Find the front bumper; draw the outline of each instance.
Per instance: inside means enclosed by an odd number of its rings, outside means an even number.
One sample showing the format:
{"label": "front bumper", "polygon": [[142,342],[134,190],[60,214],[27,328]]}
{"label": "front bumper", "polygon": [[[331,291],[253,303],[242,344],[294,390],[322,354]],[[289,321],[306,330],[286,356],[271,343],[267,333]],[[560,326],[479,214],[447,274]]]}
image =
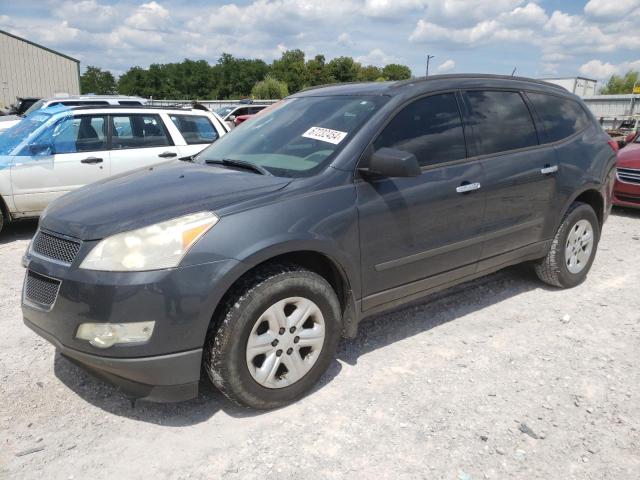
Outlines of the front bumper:
{"label": "front bumper", "polygon": [[[202,350],[213,313],[231,278],[231,273],[240,263],[232,259],[153,272],[101,272],[82,270],[72,265],[63,265],[35,255],[27,254],[23,261],[27,271],[60,282],[54,302],[45,309],[29,300],[25,281],[22,305],[25,324],[54,345],[63,355],[96,375],[120,387],[128,396],[156,401],[182,401],[197,395],[201,369]],[[142,321],[155,321],[152,337],[145,343],[116,345],[105,349],[95,348],[87,341],[75,338],[78,328],[81,323],[124,323]]]}
{"label": "front bumper", "polygon": [[623,182],[618,179],[616,179],[614,187],[613,200],[613,204],[619,206],[635,208],[640,208],[640,184],[638,184]]}
{"label": "front bumper", "polygon": [[129,397],[157,402],[177,402],[191,399],[197,396],[200,376],[200,369],[202,354],[202,349],[159,356],[136,358],[112,358],[89,354],[66,347],[55,337],[25,318],[24,323],[31,329],[54,345],[61,355],[85,369],[94,375],[109,382],[116,386]]}

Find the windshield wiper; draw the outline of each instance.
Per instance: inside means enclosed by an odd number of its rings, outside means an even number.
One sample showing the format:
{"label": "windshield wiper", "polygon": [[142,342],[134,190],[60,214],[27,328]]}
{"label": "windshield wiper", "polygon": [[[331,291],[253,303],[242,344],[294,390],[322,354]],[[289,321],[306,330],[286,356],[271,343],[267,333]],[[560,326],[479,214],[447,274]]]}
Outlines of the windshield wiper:
{"label": "windshield wiper", "polygon": [[247,169],[263,175],[272,175],[268,170],[261,166],[245,160],[233,159],[228,158],[219,160],[217,159],[209,159],[205,160],[205,164],[218,164],[227,166],[236,167]]}

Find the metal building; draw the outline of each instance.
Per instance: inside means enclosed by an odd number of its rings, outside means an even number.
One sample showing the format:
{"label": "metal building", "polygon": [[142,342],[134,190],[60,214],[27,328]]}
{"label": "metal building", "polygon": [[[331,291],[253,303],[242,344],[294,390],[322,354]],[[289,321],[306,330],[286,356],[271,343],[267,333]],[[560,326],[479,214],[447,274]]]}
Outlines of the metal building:
{"label": "metal building", "polygon": [[561,86],[567,90],[581,97],[589,97],[596,94],[597,84],[597,80],[581,77],[565,77],[563,78],[542,78],[542,80]]}
{"label": "metal building", "polygon": [[80,79],[79,60],[73,58],[4,31],[0,30],[0,108],[6,108],[15,103],[17,97],[51,97],[58,93],[66,93],[77,96],[80,92]]}

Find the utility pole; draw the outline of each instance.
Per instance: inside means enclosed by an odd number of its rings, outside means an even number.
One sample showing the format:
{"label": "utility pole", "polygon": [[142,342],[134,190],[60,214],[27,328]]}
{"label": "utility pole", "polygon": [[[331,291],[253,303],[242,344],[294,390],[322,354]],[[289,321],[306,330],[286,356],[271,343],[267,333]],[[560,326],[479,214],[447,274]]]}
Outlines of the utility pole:
{"label": "utility pole", "polygon": [[430,59],[434,58],[436,56],[432,55],[429,55],[428,53],[427,58],[426,71],[426,75],[428,78],[429,71],[429,67]]}

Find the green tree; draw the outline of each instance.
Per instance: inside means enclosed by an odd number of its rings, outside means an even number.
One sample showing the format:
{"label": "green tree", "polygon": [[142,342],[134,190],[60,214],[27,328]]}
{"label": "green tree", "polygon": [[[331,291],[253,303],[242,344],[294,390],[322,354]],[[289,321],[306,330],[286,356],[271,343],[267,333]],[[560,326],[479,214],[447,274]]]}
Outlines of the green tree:
{"label": "green tree", "polygon": [[91,93],[98,94],[114,94],[116,91],[116,82],[114,77],[110,71],[100,69],[100,68],[92,66],[88,66],[84,73],[80,77],[80,86],[82,95]]}
{"label": "green tree", "polygon": [[217,64],[213,69],[217,84],[217,95],[219,99],[246,97],[250,95],[252,89],[256,82],[263,80],[269,71],[269,67],[264,61],[256,59],[249,59],[235,58],[232,54],[223,53]]}
{"label": "green tree", "polygon": [[404,65],[396,64],[390,64],[385,66],[382,70],[382,76],[388,80],[403,80],[411,78],[411,71],[409,67]]}
{"label": "green tree", "polygon": [[624,76],[612,75],[605,86],[600,91],[601,94],[628,94],[632,93],[634,85],[639,84],[639,72],[637,71],[629,70]]}
{"label": "green tree", "polygon": [[352,82],[358,80],[358,72],[361,66],[350,57],[346,57],[333,58],[326,66],[332,82]]}
{"label": "green tree", "polygon": [[281,99],[289,95],[287,84],[278,80],[270,75],[267,75],[264,80],[257,82],[254,86],[251,93],[253,98],[258,99]]}
{"label": "green tree", "polygon": [[303,51],[296,49],[283,52],[281,58],[272,62],[271,69],[271,73],[276,79],[286,83],[292,94],[304,88],[307,80],[307,73],[305,63],[305,55]]}
{"label": "green tree", "polygon": [[382,72],[380,68],[376,66],[370,65],[368,66],[364,66],[359,69],[358,76],[358,81],[375,81],[382,77]]}
{"label": "green tree", "polygon": [[147,70],[137,66],[129,69],[129,70],[119,77],[117,90],[121,94],[127,95],[150,96],[145,93],[148,91],[147,84]]}
{"label": "green tree", "polygon": [[325,55],[317,55],[312,59],[308,60],[306,63],[306,73],[307,85],[312,86],[321,85],[330,83],[330,78],[326,66]]}

